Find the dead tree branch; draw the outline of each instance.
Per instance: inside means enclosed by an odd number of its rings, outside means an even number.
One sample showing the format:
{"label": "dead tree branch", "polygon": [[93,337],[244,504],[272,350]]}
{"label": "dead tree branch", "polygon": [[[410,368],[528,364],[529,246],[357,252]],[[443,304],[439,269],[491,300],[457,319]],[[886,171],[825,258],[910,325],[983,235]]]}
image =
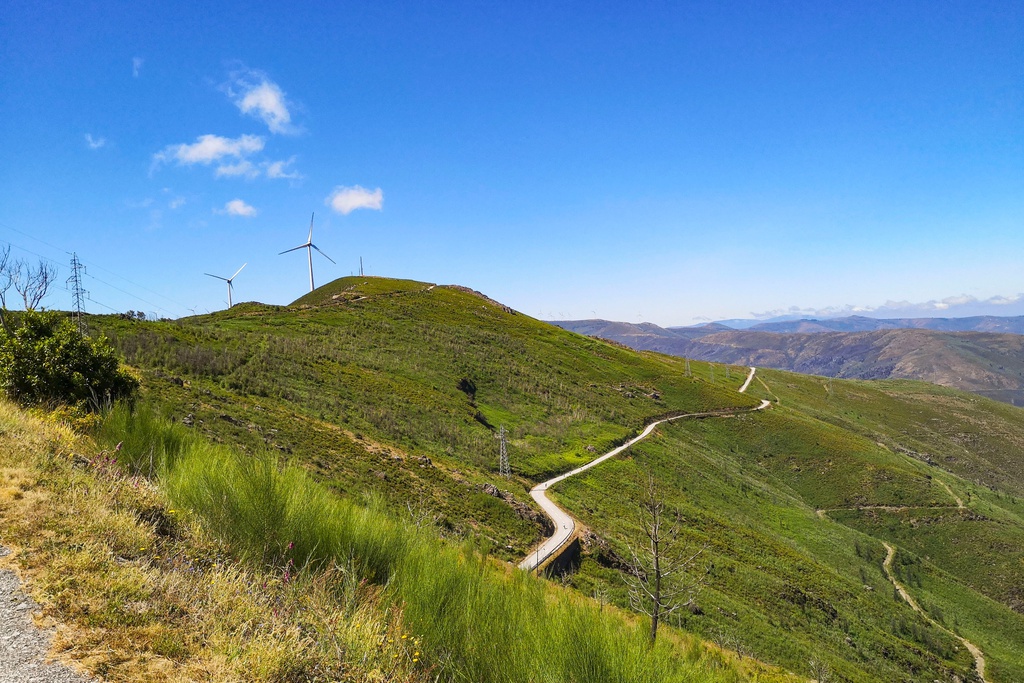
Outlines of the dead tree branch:
{"label": "dead tree branch", "polygon": [[0,323],[7,334],[12,333],[6,317],[7,306],[6,297],[7,293],[13,284],[15,277],[14,263],[10,258],[10,245],[6,245],[0,251]]}
{"label": "dead tree branch", "polygon": [[35,310],[47,294],[57,274],[57,268],[40,260],[36,268],[33,268],[23,261],[19,261],[15,264],[16,268],[14,280],[14,287],[23,299],[25,310]]}
{"label": "dead tree branch", "polygon": [[682,518],[678,511],[669,511],[658,493],[653,475],[649,475],[639,513],[639,520],[644,539],[641,546],[629,546],[631,560],[628,564],[629,575],[626,581],[631,605],[633,609],[648,616],[651,620],[649,643],[654,644],[660,622],[680,608],[689,605],[707,580],[708,570],[695,572],[699,558],[707,548],[707,543],[695,551],[684,549],[680,533]]}

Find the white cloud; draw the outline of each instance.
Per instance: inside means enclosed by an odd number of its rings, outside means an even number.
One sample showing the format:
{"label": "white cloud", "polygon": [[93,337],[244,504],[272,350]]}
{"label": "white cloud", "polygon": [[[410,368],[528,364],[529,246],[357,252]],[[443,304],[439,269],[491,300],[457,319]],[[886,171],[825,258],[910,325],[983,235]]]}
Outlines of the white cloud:
{"label": "white cloud", "polygon": [[[964,294],[920,302],[890,300],[880,305],[849,305],[820,308],[804,308],[795,306],[758,313],[751,313],[751,317],[761,320],[784,316],[793,316],[819,319],[859,315],[875,318],[905,318],[938,316],[943,317],[960,317],[982,315],[1019,315],[1024,313],[1024,293],[1009,296],[997,295],[984,299]],[[1014,311],[1006,311],[1006,307],[1014,307]]]}
{"label": "white cloud", "polygon": [[144,62],[143,58],[137,56],[132,58],[132,74],[134,78],[139,78],[141,70]]}
{"label": "white cloud", "polygon": [[186,199],[183,197],[176,197],[170,201],[168,205],[170,209],[174,210],[179,208],[186,203]]}
{"label": "white cloud", "polygon": [[258,176],[260,171],[254,164],[244,159],[234,164],[223,164],[217,167],[215,173],[216,177],[239,177],[254,178]]}
{"label": "white cloud", "polygon": [[338,213],[346,215],[357,209],[367,209],[382,210],[383,194],[381,187],[371,191],[358,185],[350,187],[337,186],[331,194],[325,199],[325,203],[332,207]]}
{"label": "white cloud", "polygon": [[107,143],[106,139],[102,137],[95,138],[89,133],[85,133],[85,139],[87,144],[90,149],[98,149],[102,147]]}
{"label": "white cloud", "polygon": [[242,159],[250,154],[261,151],[264,147],[263,137],[251,135],[243,135],[235,139],[209,134],[197,137],[196,143],[169,145],[153,156],[153,166],[174,161],[180,165],[209,164],[224,158]]}
{"label": "white cloud", "polygon": [[249,205],[240,199],[235,199],[227,202],[222,210],[215,210],[215,212],[234,216],[249,217],[255,217],[258,212],[253,206]]}
{"label": "white cloud", "polygon": [[277,84],[267,78],[265,74],[256,70],[246,69],[231,74],[231,81],[223,88],[242,113],[254,116],[262,120],[273,133],[294,133],[298,130],[291,124],[291,115],[288,101],[285,94]]}
{"label": "white cloud", "polygon": [[299,179],[303,176],[296,171],[289,168],[295,161],[294,155],[291,159],[264,163],[266,177],[272,179]]}

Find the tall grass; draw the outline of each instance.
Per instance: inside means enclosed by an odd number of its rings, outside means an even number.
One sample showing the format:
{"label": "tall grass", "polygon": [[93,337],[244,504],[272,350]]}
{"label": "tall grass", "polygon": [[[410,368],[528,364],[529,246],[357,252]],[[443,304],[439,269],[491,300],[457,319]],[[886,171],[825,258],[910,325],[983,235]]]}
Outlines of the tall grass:
{"label": "tall grass", "polygon": [[252,456],[195,438],[187,429],[139,409],[135,414],[120,405],[110,412],[99,436],[107,443],[121,442],[117,455],[125,467],[137,471],[152,470],[174,504],[193,513],[226,541],[237,557],[284,571],[318,571],[334,566],[354,566],[364,579],[382,585],[386,597],[402,608],[409,636],[421,643],[423,664],[438,672],[439,680],[505,683],[519,682],[680,681],[704,682],[741,680],[737,673],[718,656],[698,647],[679,648],[664,639],[649,648],[644,627],[616,610],[604,608],[488,558],[486,551],[467,544],[457,548],[442,542],[425,530],[402,524],[374,506],[362,507],[332,495],[298,468],[283,465],[269,455]]}

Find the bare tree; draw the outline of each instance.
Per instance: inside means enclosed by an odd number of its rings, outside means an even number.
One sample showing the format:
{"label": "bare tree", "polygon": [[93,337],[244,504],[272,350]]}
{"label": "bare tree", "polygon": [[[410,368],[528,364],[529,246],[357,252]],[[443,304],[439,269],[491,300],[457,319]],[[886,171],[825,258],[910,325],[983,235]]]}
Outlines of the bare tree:
{"label": "bare tree", "polygon": [[654,476],[649,474],[639,512],[639,521],[644,538],[641,546],[630,546],[631,560],[628,564],[627,582],[631,606],[651,619],[649,641],[652,646],[655,641],[659,622],[681,608],[690,604],[707,579],[708,569],[695,575],[691,570],[695,569],[699,558],[708,546],[704,545],[694,552],[684,548],[680,535],[681,517],[678,511],[668,511],[663,500],[659,497]]}
{"label": "bare tree", "polygon": [[10,246],[6,245],[0,251],[0,323],[9,335],[11,331],[6,318],[7,304],[6,297],[7,293],[13,284],[15,279],[15,263],[10,258]]}
{"label": "bare tree", "polygon": [[15,267],[14,287],[23,299],[25,310],[34,310],[46,295],[57,274],[57,268],[40,260],[35,270],[27,263],[23,261],[16,262]]}
{"label": "bare tree", "polygon": [[812,656],[809,664],[811,679],[817,683],[831,683],[832,679],[832,673],[830,667],[825,663]]}

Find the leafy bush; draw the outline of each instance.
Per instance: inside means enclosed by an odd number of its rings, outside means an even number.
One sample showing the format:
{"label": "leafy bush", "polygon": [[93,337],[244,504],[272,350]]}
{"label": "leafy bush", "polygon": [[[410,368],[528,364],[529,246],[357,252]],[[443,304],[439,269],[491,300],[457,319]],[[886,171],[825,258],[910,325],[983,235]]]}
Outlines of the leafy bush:
{"label": "leafy bush", "polygon": [[91,339],[80,334],[70,320],[58,313],[26,311],[18,316],[17,323],[10,333],[0,332],[0,386],[11,399],[23,405],[48,405],[71,404],[98,408],[100,403],[133,396],[139,381],[120,368],[117,357],[105,338]]}

